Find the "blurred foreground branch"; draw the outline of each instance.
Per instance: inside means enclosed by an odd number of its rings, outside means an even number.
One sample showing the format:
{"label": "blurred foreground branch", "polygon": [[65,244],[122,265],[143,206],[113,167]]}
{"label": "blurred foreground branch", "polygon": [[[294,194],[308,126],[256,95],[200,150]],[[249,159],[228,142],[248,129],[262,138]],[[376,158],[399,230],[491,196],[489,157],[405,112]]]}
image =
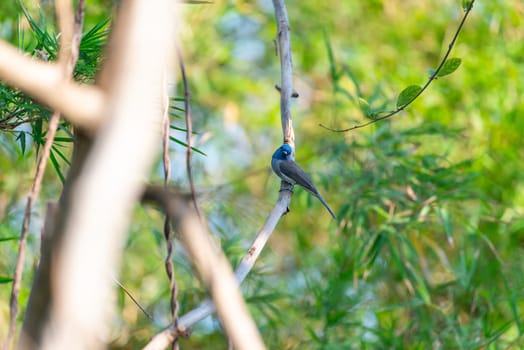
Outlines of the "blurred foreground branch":
{"label": "blurred foreground branch", "polygon": [[[24,57],[13,49],[0,43],[0,52],[5,49],[11,59],[21,58],[20,65],[8,68],[15,74],[6,73],[7,56],[0,54],[0,76],[36,98],[65,114],[76,126],[73,159],[51,232],[46,232],[46,242],[32,289],[19,346],[23,349],[100,349],[108,342],[109,330],[108,322],[112,309],[111,297],[113,284],[112,277],[118,269],[122,248],[132,208],[143,191],[143,180],[153,161],[162,120],[162,109],[158,102],[164,91],[165,75],[174,59],[173,41],[176,19],[171,2],[164,0],[122,1],[112,32],[101,73],[96,86],[89,87],[63,81],[54,64],[41,64]],[[70,0],[60,0],[55,3],[63,12],[59,19],[60,24],[73,23]],[[70,37],[71,31],[65,30],[64,37]],[[106,120],[102,128],[98,122]]]}
{"label": "blurred foreground branch", "polygon": [[[40,192],[44,172],[61,116],[60,112],[55,111],[49,120],[45,143],[39,158],[36,171],[26,205],[20,238],[18,257],[13,280],[10,303],[10,316],[8,334],[4,344],[4,348],[8,349],[14,339],[16,327],[16,320],[18,312],[18,300],[22,277],[25,258],[25,249],[33,205],[38,197]],[[71,4],[66,1],[58,1],[56,7],[56,12],[59,19],[59,26],[62,34],[60,41],[59,62],[57,65],[61,72],[64,82],[70,81],[78,58],[79,48],[82,32],[84,15],[85,1],[81,0],[78,2],[76,14],[73,16]],[[53,214],[49,214],[48,221],[52,221]],[[51,230],[51,225],[47,231]]]}
{"label": "blurred foreground branch", "polygon": [[[232,341],[236,349],[265,349],[262,339],[254,322],[250,316],[234,275],[229,263],[219,247],[212,242],[210,235],[204,227],[196,210],[193,205],[191,197],[187,197],[168,191],[164,188],[158,187],[148,187],[144,195],[144,200],[153,201],[163,207],[172,221],[172,226],[176,228],[201,278],[209,291],[216,306],[217,312],[228,335]],[[183,319],[178,319],[178,329],[174,330],[175,334],[184,333],[187,327],[183,323]]]}
{"label": "blurred foreground branch", "polygon": [[[293,90],[292,77],[292,61],[289,32],[289,24],[284,0],[273,0],[277,25],[277,34],[281,65],[281,81],[280,94],[282,130],[284,142],[294,146],[294,133],[291,115],[291,98],[297,95]],[[272,234],[281,217],[287,213],[292,193],[288,190],[280,190],[277,202],[271,212],[263,226],[256,236],[251,246],[245,254],[235,272],[237,283],[242,283],[252,269],[262,250]],[[184,330],[208,316],[216,310],[215,306],[211,300],[204,300],[199,306],[178,319],[178,329],[173,325],[153,337],[143,350],[163,350],[177,337],[178,332]]]}

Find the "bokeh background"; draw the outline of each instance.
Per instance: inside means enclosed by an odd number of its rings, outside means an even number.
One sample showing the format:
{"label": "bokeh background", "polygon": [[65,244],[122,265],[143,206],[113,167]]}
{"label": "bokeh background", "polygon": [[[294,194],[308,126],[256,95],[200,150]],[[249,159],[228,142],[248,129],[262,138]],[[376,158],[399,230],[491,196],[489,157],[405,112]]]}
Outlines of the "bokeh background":
{"label": "bokeh background", "polygon": [[[242,288],[269,349],[518,349],[523,347],[524,247],[524,118],[524,3],[519,0],[477,0],[450,56],[463,59],[460,67],[451,75],[437,79],[411,106],[391,119],[345,133],[334,133],[318,126],[345,128],[367,121],[366,110],[383,111],[395,109],[398,94],[408,85],[423,85],[443,57],[464,13],[462,0],[326,1],[305,0],[287,3],[291,29],[295,89],[301,95],[293,104],[297,162],[307,171],[339,218],[334,221],[317,200],[301,189],[295,189],[289,212],[280,222],[260,260]],[[190,83],[195,148],[194,169],[197,192],[211,228],[233,264],[237,263],[262,225],[278,195],[279,181],[269,170],[270,156],[282,142],[278,93],[273,86],[280,81],[279,59],[275,54],[276,27],[271,0],[182,4],[186,23],[181,26],[181,47]],[[153,322],[117,287],[117,312],[112,325],[112,349],[137,349],[170,323],[168,280],[164,271],[163,215],[152,208],[137,205],[124,255],[120,281],[154,317]],[[38,149],[44,140],[48,112],[14,90],[1,86],[0,119],[18,108],[26,109],[20,118],[36,118],[13,129],[0,129],[0,325],[7,325],[10,290],[26,196],[32,183]],[[53,58],[56,39],[52,1],[23,1],[42,34],[30,28],[17,2],[0,3],[0,36],[32,55],[43,49]],[[64,122],[53,149],[54,161],[49,162],[41,197],[34,209],[21,298],[22,319],[38,257],[40,231],[45,203],[59,196],[71,151],[70,126]],[[77,80],[93,81],[116,2],[93,0],[87,3],[85,32],[87,36],[76,73]],[[182,314],[192,309],[206,295],[182,248],[177,244],[175,262]],[[185,162],[183,102],[173,99],[171,157],[174,186],[188,190]],[[195,326],[190,338],[181,342],[184,349],[227,349],[227,343],[217,318],[210,317]],[[162,182],[160,155],[148,181]],[[176,97],[183,97],[181,86],[174,87]]]}

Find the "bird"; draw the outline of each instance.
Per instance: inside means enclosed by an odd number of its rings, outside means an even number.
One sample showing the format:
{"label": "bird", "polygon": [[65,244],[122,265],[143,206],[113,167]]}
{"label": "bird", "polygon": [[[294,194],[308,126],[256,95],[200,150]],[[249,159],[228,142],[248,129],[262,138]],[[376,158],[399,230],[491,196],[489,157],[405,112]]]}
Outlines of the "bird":
{"label": "bird", "polygon": [[292,147],[288,144],[282,144],[274,153],[272,157],[271,164],[272,169],[277,176],[286,182],[292,185],[296,184],[302,187],[307,191],[320,200],[320,201],[329,212],[333,219],[337,219],[333,211],[319,193],[308,176],[302,168],[291,158],[292,154]]}

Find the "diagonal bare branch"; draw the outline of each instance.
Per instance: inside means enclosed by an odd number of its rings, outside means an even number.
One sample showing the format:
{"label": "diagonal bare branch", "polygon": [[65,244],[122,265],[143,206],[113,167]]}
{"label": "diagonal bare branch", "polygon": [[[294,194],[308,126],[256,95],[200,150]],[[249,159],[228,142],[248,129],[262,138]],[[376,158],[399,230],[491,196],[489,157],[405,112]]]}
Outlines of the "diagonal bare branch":
{"label": "diagonal bare branch", "polygon": [[[25,251],[33,204],[39,196],[42,181],[49,155],[60,120],[60,113],[55,111],[49,120],[45,143],[39,159],[31,190],[27,200],[22,227],[17,262],[13,282],[10,301],[10,316],[8,336],[3,347],[7,348],[13,340],[16,326],[16,320],[18,312],[18,298],[21,285],[25,255]],[[68,32],[68,36],[62,36],[60,40],[60,55],[62,58],[59,62],[60,67],[63,71],[64,79],[70,79],[77,61],[80,40],[82,32],[84,8],[85,5],[84,0],[80,0],[78,5],[77,12],[74,23],[69,24],[64,21],[60,21],[59,26],[63,32]],[[74,17],[63,8],[59,6],[57,1],[57,15],[61,18],[65,18],[70,17],[71,21]]]}
{"label": "diagonal bare branch", "polygon": [[[292,84],[292,61],[289,31],[289,24],[285,4],[283,0],[273,0],[278,28],[278,45],[281,59],[281,77],[282,81],[280,90],[281,94],[281,113],[282,127],[284,142],[288,143],[294,146],[294,132],[292,124],[291,111],[291,98],[296,96]],[[276,204],[249,249],[242,259],[235,272],[235,276],[238,283],[242,283],[252,269],[262,250],[272,234],[281,217],[288,212],[288,208],[291,198],[292,192],[288,190],[281,190]],[[178,329],[172,325],[168,328],[154,336],[143,350],[161,350],[166,348],[178,334],[180,328],[185,329],[215,312],[216,308],[212,301],[208,299],[203,301],[199,306],[179,318],[178,323]]]}
{"label": "diagonal bare branch", "polygon": [[[237,349],[265,349],[256,325],[250,316],[247,307],[239,289],[237,281],[229,263],[220,248],[211,239],[210,235],[188,197],[168,191],[162,188],[149,186],[142,198],[147,201],[152,201],[159,204],[165,209],[172,221],[173,226],[177,229],[186,248],[199,274],[216,305],[217,312],[228,335]],[[177,334],[185,331],[187,327],[181,323],[183,319],[179,319],[178,328],[174,329]],[[175,333],[171,336],[165,337],[161,340],[170,340],[166,346],[176,338]]]}
{"label": "diagonal bare branch", "polygon": [[101,122],[104,104],[104,95],[97,87],[86,85],[80,85],[69,80],[63,80],[63,68],[55,63],[38,61],[26,56],[11,45],[0,39],[0,79],[6,83],[21,90],[52,109],[61,112],[74,124],[89,130],[95,130]]}

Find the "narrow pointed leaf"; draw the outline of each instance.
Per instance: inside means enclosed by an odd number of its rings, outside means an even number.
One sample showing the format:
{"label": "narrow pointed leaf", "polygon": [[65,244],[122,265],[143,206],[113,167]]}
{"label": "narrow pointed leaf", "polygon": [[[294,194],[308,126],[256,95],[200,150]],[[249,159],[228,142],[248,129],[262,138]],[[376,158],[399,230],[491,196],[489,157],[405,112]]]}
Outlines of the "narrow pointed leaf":
{"label": "narrow pointed leaf", "polygon": [[0,284],[3,284],[12,282],[14,280],[10,277],[2,276],[0,276]]}
{"label": "narrow pointed leaf", "polygon": [[25,154],[26,146],[26,134],[25,132],[21,132],[18,136],[17,138],[20,142],[20,143],[22,154]]}
{"label": "narrow pointed leaf", "polygon": [[53,166],[63,185],[65,181],[65,178],[62,172],[60,165],[57,160],[54,154],[53,150],[51,150],[50,155],[50,159]]}
{"label": "narrow pointed leaf", "polygon": [[364,113],[366,116],[370,116],[371,114],[371,108],[368,102],[364,99],[359,97],[358,100],[360,108]]}
{"label": "narrow pointed leaf", "polygon": [[[170,140],[174,142],[187,148],[187,143],[176,138],[172,136],[169,136]],[[190,148],[197,153],[198,153],[204,156],[208,156],[205,153],[197,148],[193,147]]]}

